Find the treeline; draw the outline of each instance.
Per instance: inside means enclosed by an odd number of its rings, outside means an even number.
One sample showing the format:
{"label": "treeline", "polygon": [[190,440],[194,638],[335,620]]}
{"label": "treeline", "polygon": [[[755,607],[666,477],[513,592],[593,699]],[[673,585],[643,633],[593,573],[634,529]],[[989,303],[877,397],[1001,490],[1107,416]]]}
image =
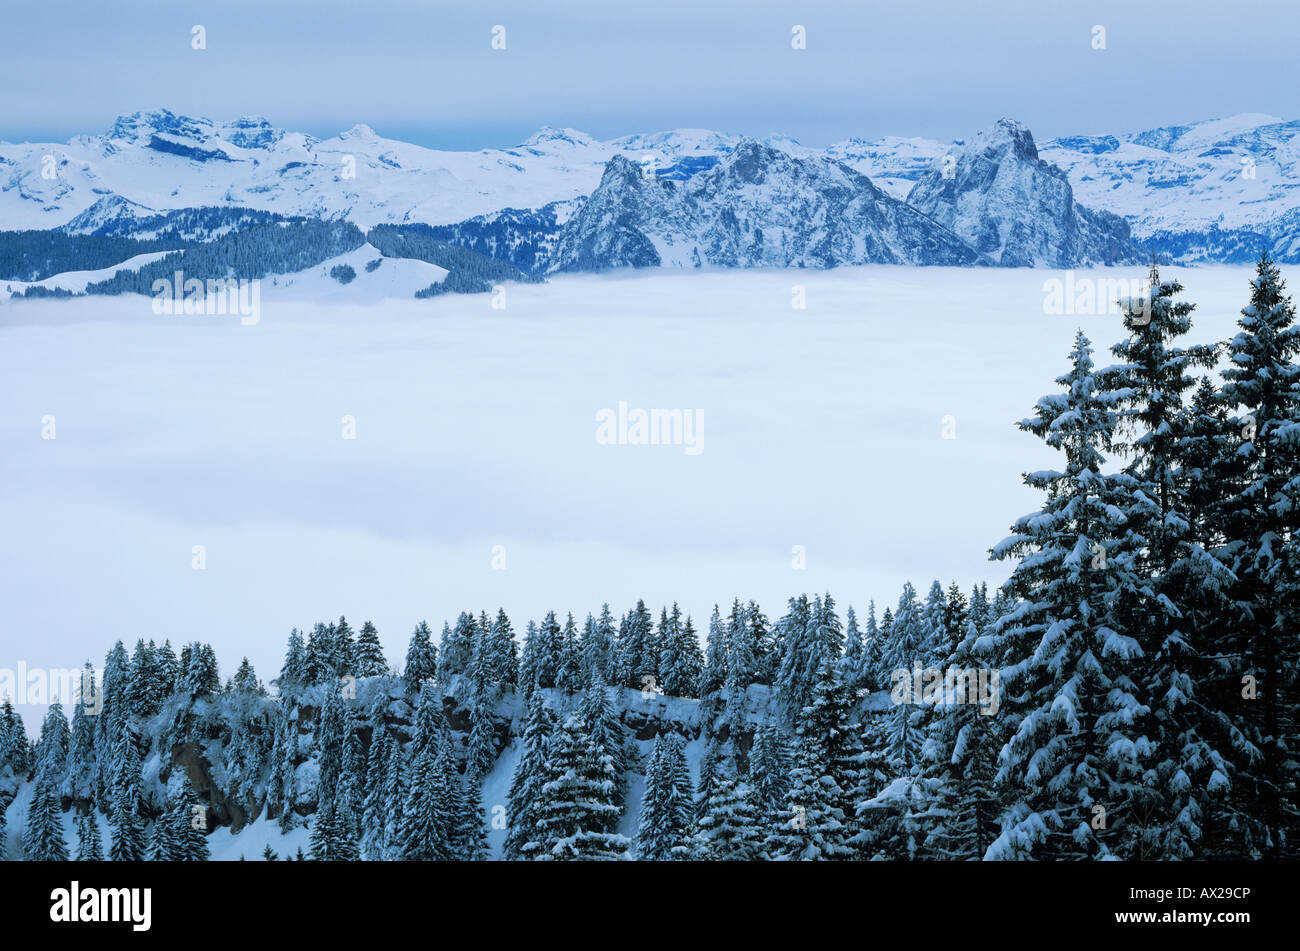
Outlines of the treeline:
{"label": "treeline", "polygon": [[573,202],[553,202],[536,209],[504,209],[451,224],[430,226],[429,236],[437,240],[462,247],[477,253],[509,264],[528,274],[543,275],[547,270],[561,227],[558,212],[561,207],[577,203]]}
{"label": "treeline", "polygon": [[[140,254],[161,251],[175,252],[133,271],[119,270],[110,278],[88,284],[85,294],[153,293],[153,282],[159,278],[172,280],[177,269],[188,279],[257,279],[304,270],[355,249],[368,241],[384,256],[422,260],[446,269],[449,275],[414,295],[422,299],[446,293],[481,293],[504,281],[533,282],[542,280],[510,264],[435,238],[428,225],[379,225],[366,234],[349,222],[294,218],[243,209],[214,207],[179,210],[131,222],[113,221],[89,235],[69,234],[59,230],[0,232],[0,280],[31,282],[69,271],[107,268]],[[78,296],[64,290],[33,287],[14,296],[37,297]],[[345,265],[330,272],[341,284],[350,283]]]}
{"label": "treeline", "polygon": [[342,221],[290,220],[255,224],[223,234],[213,240],[193,245],[182,253],[170,254],[135,271],[118,271],[112,278],[88,284],[86,294],[153,293],[154,281],[161,278],[171,282],[176,271],[181,271],[186,281],[197,278],[201,280],[234,278],[249,280],[304,270],[360,247],[366,240],[356,225]]}
{"label": "treeline", "polygon": [[185,249],[253,224],[292,220],[273,213],[249,209],[213,206],[175,210],[143,218],[117,218],[103,224],[89,234],[69,233],[63,229],[45,230],[0,231],[0,280],[34,282],[68,271],[96,270],[113,266],[141,254]]}
{"label": "treeline", "polygon": [[157,251],[174,250],[175,244],[156,239],[138,240],[133,238],[67,234],[57,230],[27,230],[23,231],[0,231],[0,279],[27,282],[39,281],[59,273],[82,270],[95,270],[116,265],[134,256]]}
{"label": "treeline", "polygon": [[424,224],[404,225],[376,225],[367,235],[368,242],[385,256],[419,259],[450,271],[444,279],[417,293],[416,298],[425,298],[445,293],[474,293],[490,291],[493,285],[506,281],[529,283],[539,282],[540,278],[526,273],[513,265],[435,238],[433,229]]}

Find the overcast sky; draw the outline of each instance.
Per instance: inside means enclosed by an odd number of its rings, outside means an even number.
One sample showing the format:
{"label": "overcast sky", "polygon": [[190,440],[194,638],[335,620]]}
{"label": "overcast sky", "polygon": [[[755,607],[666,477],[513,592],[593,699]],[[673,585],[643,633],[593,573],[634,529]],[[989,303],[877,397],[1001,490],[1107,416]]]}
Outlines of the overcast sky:
{"label": "overcast sky", "polygon": [[[1222,0],[1052,2],[1020,0],[879,3],[662,0],[625,4],[591,0],[454,4],[400,0],[221,0],[119,0],[110,4],[48,0],[7,5],[0,43],[0,140],[62,141],[80,132],[105,130],[117,114],[158,108],[219,118],[261,114],[278,125],[327,137],[362,121],[388,136],[452,149],[515,144],[541,125],[572,126],[602,137],[689,126],[760,135],[781,132],[818,147],[851,135],[916,134],[944,140],[968,135],[1006,114],[1020,119],[1041,139],[1063,134],[1126,131],[1245,112],[1297,117],[1300,89],[1290,78],[1300,20],[1283,0]],[[506,50],[491,49],[492,27],[505,26]],[[795,24],[806,29],[807,50],[790,48]],[[206,29],[206,50],[191,49],[192,26]],[[1092,49],[1095,26],[1105,27],[1105,50]]]}

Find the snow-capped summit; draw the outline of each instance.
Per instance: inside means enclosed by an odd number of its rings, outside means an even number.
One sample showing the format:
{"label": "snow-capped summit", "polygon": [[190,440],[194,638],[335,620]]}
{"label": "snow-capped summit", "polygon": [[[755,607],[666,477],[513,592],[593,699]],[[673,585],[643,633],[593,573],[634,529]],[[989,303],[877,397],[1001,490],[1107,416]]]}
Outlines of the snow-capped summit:
{"label": "snow-capped summit", "polygon": [[72,234],[90,234],[107,232],[124,223],[133,223],[155,214],[155,210],[144,206],[114,194],[102,197],[84,211],[75,217],[64,226],[63,231]]}
{"label": "snow-capped summit", "polygon": [[1092,212],[1077,203],[1065,172],[1040,159],[1030,131],[1019,122],[1004,118],[973,138],[970,143],[941,157],[910,191],[907,202],[952,231],[995,262],[1007,266],[1069,267],[1137,262],[1142,254],[1131,243],[1128,225],[1113,215]]}
{"label": "snow-capped summit", "polygon": [[595,139],[585,133],[569,128],[555,128],[548,126],[544,126],[524,141],[521,146],[533,147],[542,146],[555,146],[581,148],[590,148],[600,145]]}
{"label": "snow-capped summit", "polygon": [[373,142],[379,139],[377,133],[369,126],[363,123],[357,123],[347,130],[339,134],[337,138],[344,141],[354,140],[358,140],[366,142]]}
{"label": "snow-capped summit", "polygon": [[738,136],[702,129],[682,128],[673,130],[647,134],[635,134],[611,140],[610,145],[627,152],[652,152],[676,156],[686,154],[701,154],[720,155],[730,151],[739,140]]}
{"label": "snow-capped summit", "polygon": [[1030,132],[1023,124],[1014,119],[1002,117],[991,128],[977,134],[970,144],[968,150],[980,149],[986,154],[992,156],[1009,147],[1014,156],[1025,161],[1035,162],[1039,159],[1038,152]]}
{"label": "snow-capped summit", "polygon": [[621,155],[610,160],[598,188],[562,228],[550,269],[561,271],[653,266],[702,267],[826,267],[858,263],[979,264],[979,256],[951,233],[908,206],[885,195],[864,176],[830,158],[799,158],[747,137],[712,168],[681,182],[651,175]]}

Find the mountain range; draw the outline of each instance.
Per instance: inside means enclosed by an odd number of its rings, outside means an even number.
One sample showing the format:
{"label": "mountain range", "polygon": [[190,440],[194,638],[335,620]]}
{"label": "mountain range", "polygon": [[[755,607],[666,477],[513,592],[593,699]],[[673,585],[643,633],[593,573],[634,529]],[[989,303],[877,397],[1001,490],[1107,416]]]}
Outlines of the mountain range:
{"label": "mountain range", "polygon": [[[1154,254],[1180,262],[1247,260],[1266,247],[1284,261],[1300,260],[1300,123],[1252,114],[1120,135],[1061,137],[1037,145],[1023,124],[1004,118],[968,139],[947,143],[915,138],[850,139],[823,149],[810,149],[786,137],[753,138],[690,128],[602,141],[571,129],[544,128],[516,147],[465,152],[439,151],[382,137],[362,124],[324,141],[253,117],[221,122],[160,111],[120,116],[109,130],[62,143],[0,143],[0,231],[56,231],[69,236],[126,238],[157,243],[210,241],[260,221],[299,219],[349,222],[364,232],[377,226],[423,227],[422,239],[454,245],[533,275],[625,267],[825,267],[863,263],[1066,267],[1139,263]],[[18,271],[0,262],[0,279],[26,279],[40,267]]]}

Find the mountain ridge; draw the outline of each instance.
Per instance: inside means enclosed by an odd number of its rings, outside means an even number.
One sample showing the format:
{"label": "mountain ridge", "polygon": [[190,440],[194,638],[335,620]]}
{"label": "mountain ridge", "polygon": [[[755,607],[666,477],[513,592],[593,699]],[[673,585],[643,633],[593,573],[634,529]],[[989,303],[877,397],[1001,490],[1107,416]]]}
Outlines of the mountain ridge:
{"label": "mountain ridge", "polygon": [[[378,224],[427,224],[446,239],[537,274],[569,267],[551,259],[560,252],[561,233],[600,186],[616,156],[654,180],[676,182],[692,193],[743,143],[760,144],[767,164],[795,161],[832,161],[865,177],[882,206],[882,197],[907,204],[950,231],[959,218],[940,199],[944,164],[957,162],[985,132],[946,144],[917,137],[853,137],[818,151],[779,135],[757,138],[701,129],[680,129],[601,141],[576,129],[544,127],[516,146],[465,152],[442,151],[383,137],[362,123],[325,140],[277,127],[258,115],[222,121],[178,115],[164,109],[119,116],[104,133],[76,135],[65,144],[0,143],[0,230],[54,229],[87,234],[129,233],[142,222],[182,209],[227,207],[286,216],[351,221],[366,230]],[[1004,262],[1010,222],[994,243],[982,235],[995,211],[1006,225],[1006,208],[985,196],[986,219],[961,237],[981,257],[995,246],[994,263],[1072,265],[1128,261],[1127,239],[1116,219],[1123,219],[1142,251],[1185,262],[1244,260],[1266,246],[1283,261],[1300,259],[1300,188],[1300,122],[1250,114],[1122,134],[1063,136],[1035,145],[1027,128],[1008,153],[1016,164],[1042,163],[1030,178],[1045,190],[1062,192],[1049,202],[1025,202],[1022,216],[1052,205],[1056,223],[1045,230],[1025,217],[1015,238]],[[718,261],[766,257],[723,247],[721,206],[711,227]],[[832,262],[924,258],[925,254],[871,254],[861,249],[855,254],[822,254],[819,259]],[[685,235],[669,227],[656,253],[672,260]]]}

